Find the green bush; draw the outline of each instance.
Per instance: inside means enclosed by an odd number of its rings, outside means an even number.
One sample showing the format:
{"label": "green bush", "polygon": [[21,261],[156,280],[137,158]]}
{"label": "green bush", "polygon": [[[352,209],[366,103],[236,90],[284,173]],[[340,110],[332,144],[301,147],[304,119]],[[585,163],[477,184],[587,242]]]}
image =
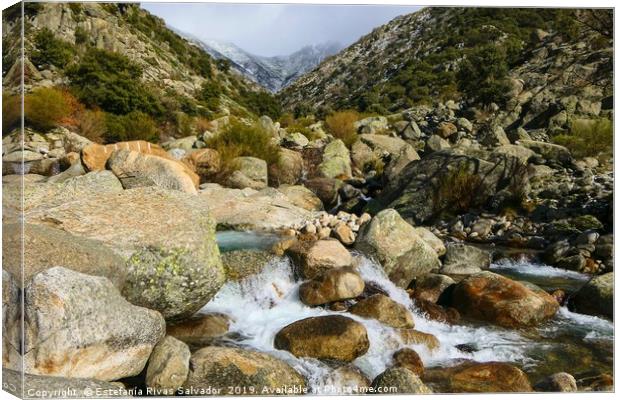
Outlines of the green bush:
{"label": "green bush", "polygon": [[34,41],[35,47],[30,56],[31,61],[36,65],[41,65],[48,64],[63,68],[72,60],[75,54],[75,49],[71,44],[55,37],[54,33],[49,28],[44,28],[35,34]]}
{"label": "green bush", "polygon": [[138,140],[143,140],[156,143],[159,139],[159,131],[153,119],[148,115],[139,111],[133,111],[122,116],[111,114],[107,114],[106,123],[107,133],[105,139],[106,143],[113,143],[121,141]]}
{"label": "green bush", "polygon": [[217,82],[208,80],[204,82],[198,95],[199,99],[206,105],[208,109],[212,110],[216,110],[219,106],[220,102],[220,97],[223,92],[221,86]]}
{"label": "green bush", "polygon": [[[78,26],[75,31],[75,43],[78,44],[84,44],[88,42],[88,34],[84,28],[79,26]],[[70,3],[73,4],[75,3]]]}
{"label": "green bush", "polygon": [[243,89],[240,91],[240,103],[250,111],[258,116],[266,115],[276,120],[282,115],[282,108],[280,102],[275,96],[268,92],[264,91],[255,92]]}
{"label": "green bush", "polygon": [[123,115],[137,110],[154,116],[163,114],[163,108],[157,96],[141,82],[142,71],[140,67],[121,54],[94,48],[88,48],[81,61],[67,70],[67,75],[75,92],[82,102],[91,107],[97,107],[114,114]]}
{"label": "green bush", "polygon": [[262,128],[260,124],[256,123],[248,125],[233,118],[226,128],[218,135],[214,137],[207,142],[207,147],[217,150],[220,155],[223,175],[227,175],[233,171],[235,167],[233,161],[234,158],[242,156],[249,156],[259,158],[265,160],[269,165],[277,163],[279,159],[279,146],[273,143],[270,133]]}
{"label": "green bush", "polygon": [[462,64],[457,75],[459,90],[478,103],[487,105],[493,102],[499,105],[505,104],[510,87],[507,79],[508,67],[505,50],[494,45],[487,45],[478,48],[468,55],[466,59]]}
{"label": "green bush", "polygon": [[601,118],[600,119],[590,120],[581,119],[572,122],[570,130],[567,134],[561,134],[553,137],[553,142],[560,145],[567,147],[575,158],[593,157],[597,157],[601,159],[607,159],[613,152],[613,124],[609,119]]}

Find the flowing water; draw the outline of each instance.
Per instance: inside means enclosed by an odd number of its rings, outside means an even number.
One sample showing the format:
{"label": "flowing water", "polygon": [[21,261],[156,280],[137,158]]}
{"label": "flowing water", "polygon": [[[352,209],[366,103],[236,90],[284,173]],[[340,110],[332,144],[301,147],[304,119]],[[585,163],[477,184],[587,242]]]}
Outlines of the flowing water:
{"label": "flowing water", "polygon": [[[412,303],[407,293],[388,280],[380,266],[363,256],[357,254],[358,268],[365,281],[373,281],[385,290],[392,299],[408,307],[414,314],[416,329],[436,336],[442,345],[432,353],[422,345],[404,345],[392,329],[372,320],[364,319],[347,313],[348,316],[363,323],[367,329],[370,345],[368,352],[353,362],[371,380],[389,365],[394,351],[408,346],[416,350],[427,367],[451,365],[463,360],[513,362],[525,370],[533,381],[549,374],[561,371],[572,373],[610,373],[613,365],[613,324],[607,320],[574,313],[563,307],[553,319],[538,327],[525,330],[510,330],[479,322],[465,321],[457,325],[450,325],[427,319]],[[300,283],[294,279],[292,263],[283,256],[268,264],[261,273],[237,282],[228,282],[204,308],[203,312],[222,312],[232,317],[231,331],[237,334],[232,344],[265,352],[286,361],[306,377],[313,391],[324,393],[328,385],[343,385],[331,373],[332,367],[318,360],[297,358],[285,351],[277,350],[273,347],[274,337],[281,328],[293,322],[304,318],[338,313],[318,307],[309,307],[300,302],[298,292]],[[492,269],[496,272],[539,284],[547,282],[551,287],[576,288],[587,280],[585,276],[523,261],[493,264]],[[467,352],[459,350],[454,346],[467,343],[470,348]]]}

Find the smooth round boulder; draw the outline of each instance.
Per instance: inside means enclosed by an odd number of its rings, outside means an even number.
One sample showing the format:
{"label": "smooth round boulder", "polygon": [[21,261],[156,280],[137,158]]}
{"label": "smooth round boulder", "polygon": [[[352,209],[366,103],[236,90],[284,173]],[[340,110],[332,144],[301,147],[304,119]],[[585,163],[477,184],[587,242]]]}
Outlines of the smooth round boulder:
{"label": "smooth round boulder", "polygon": [[214,395],[223,395],[228,394],[231,387],[240,392],[231,394],[262,395],[288,394],[280,390],[305,390],[305,379],[293,368],[283,361],[264,353],[237,348],[230,348],[211,346],[203,348],[192,354],[190,361],[190,371],[184,389],[193,391],[210,388],[219,391]]}
{"label": "smooth round boulder", "polygon": [[146,373],[146,385],[153,390],[156,395],[174,395],[177,389],[183,385],[187,378],[189,371],[190,350],[187,345],[171,336],[165,336],[154,348],[150,356]]}
{"label": "smooth round boulder", "polygon": [[358,302],[349,309],[350,313],[366,318],[376,319],[383,324],[395,328],[402,328],[406,329],[415,327],[412,313],[403,305],[382,294],[375,294]]}
{"label": "smooth round boulder", "polygon": [[397,329],[396,331],[402,342],[407,345],[424,345],[428,350],[433,351],[439,348],[440,343],[436,336],[428,333],[423,332],[413,329]]}
{"label": "smooth round boulder", "polygon": [[380,262],[390,280],[400,287],[405,288],[416,277],[440,268],[440,262],[436,252],[416,231],[414,227],[409,224],[393,209],[387,209],[380,212],[368,223],[362,226],[355,241],[355,248]]}
{"label": "smooth round boulder", "polygon": [[507,363],[499,362],[476,363],[468,362],[458,366],[425,371],[425,382],[431,384],[436,384],[444,391],[448,393],[492,393],[515,392],[531,392],[532,388],[527,375],[520,369]]}
{"label": "smooth round boulder", "polygon": [[211,313],[205,314],[199,313],[181,321],[167,326],[167,335],[171,336],[193,347],[203,347],[224,336],[229,332],[230,319],[226,315],[218,313]]}
{"label": "smooth round boulder", "polygon": [[303,303],[311,306],[315,306],[348,299],[355,298],[363,293],[365,285],[363,280],[353,268],[349,267],[328,270],[310,281],[304,283],[299,287],[300,298]]}
{"label": "smooth round boulder", "polygon": [[293,246],[286,250],[286,254],[292,258],[297,268],[299,275],[305,279],[313,279],[322,273],[334,268],[340,268],[350,266],[353,261],[352,257],[348,250],[337,240],[321,240],[314,242],[298,242]]}
{"label": "smooth round boulder", "polygon": [[283,328],[276,334],[274,342],[275,348],[288,351],[298,357],[309,357],[324,360],[329,360],[349,362],[366,353],[369,347],[369,341],[365,327],[360,323],[350,318],[338,314],[318,317],[311,317],[297,321]]}
{"label": "smooth round boulder", "polygon": [[[42,200],[26,214],[30,223],[47,224],[51,221],[65,231],[74,235],[99,241],[126,260],[126,278],[122,293],[133,304],[159,311],[168,321],[179,320],[191,316],[209,301],[224,283],[225,275],[215,237],[215,221],[211,218],[209,205],[198,196],[157,187],[142,187],[116,192],[95,193],[80,196],[71,201],[56,205],[57,198]],[[78,178],[85,178],[88,174]]]}
{"label": "smooth round boulder", "polygon": [[52,226],[24,223],[4,223],[3,228],[3,241],[2,256],[3,268],[12,273],[16,277],[20,277],[18,283],[27,282],[36,274],[52,266],[61,265],[66,268],[90,275],[105,276],[121,291],[125,283],[126,275],[125,262],[122,258],[100,241],[77,236]]}
{"label": "smooth round boulder", "polygon": [[577,385],[575,378],[571,375],[565,372],[560,372],[555,374],[554,374],[547,377],[538,382],[534,386],[534,390],[540,392],[575,392],[578,390]]}
{"label": "smooth round boulder", "polygon": [[467,275],[476,273],[489,268],[491,261],[491,254],[487,251],[474,246],[466,245],[462,243],[452,243],[446,246],[446,252],[440,272],[443,274],[456,275]]}
{"label": "smooth round boulder", "polygon": [[372,387],[379,393],[394,393],[387,391],[392,388],[396,388],[398,394],[429,394],[433,393],[421,380],[417,375],[407,368],[397,367],[391,367],[386,370],[375,378],[372,383]]}
{"label": "smooth round boulder", "polygon": [[577,312],[593,315],[598,315],[613,319],[614,283],[614,273],[611,272],[595,277],[587,283],[578,291],[574,295],[571,300]]}
{"label": "smooth round boulder", "polygon": [[[126,301],[107,278],[87,275],[61,267],[53,267],[34,276],[24,289],[25,335],[26,347],[23,359],[24,372],[43,375],[96,379],[110,381],[139,374],[143,369],[154,347],[165,334],[165,321],[158,312],[133,305]],[[21,357],[17,360],[8,360],[8,366],[17,363],[21,368]]]}
{"label": "smooth round boulder", "polygon": [[404,348],[394,353],[392,359],[395,367],[404,368],[408,369],[415,374],[420,377],[422,377],[424,373],[424,365],[420,357],[416,351],[408,348]]}
{"label": "smooth round boulder", "polygon": [[199,182],[199,178],[184,164],[175,160],[169,159],[154,155],[146,154],[138,151],[124,150],[119,150],[113,152],[110,156],[106,165],[117,177],[121,182],[124,188],[127,189],[138,187],[156,186],[168,189],[177,190],[192,194],[197,194],[196,188]]}
{"label": "smooth round boulder", "polygon": [[453,279],[448,276],[440,274],[427,274],[416,278],[414,286],[414,295],[416,299],[428,301],[436,304],[444,291],[456,283]]}
{"label": "smooth round boulder", "polygon": [[536,325],[552,317],[559,310],[559,305],[552,296],[541,290],[535,291],[520,283],[491,272],[485,271],[468,277],[457,284],[454,289],[452,296],[452,306],[465,315],[490,322],[504,327],[515,328]]}

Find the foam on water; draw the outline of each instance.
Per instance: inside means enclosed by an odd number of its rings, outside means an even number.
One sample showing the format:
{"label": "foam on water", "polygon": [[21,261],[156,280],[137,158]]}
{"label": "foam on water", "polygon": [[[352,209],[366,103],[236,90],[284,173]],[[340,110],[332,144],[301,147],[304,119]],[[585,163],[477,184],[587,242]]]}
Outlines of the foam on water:
{"label": "foam on water", "polygon": [[[273,346],[274,337],[281,328],[293,322],[304,318],[341,313],[331,311],[318,307],[309,307],[300,302],[298,292],[300,282],[296,282],[293,275],[293,267],[287,258],[280,258],[267,265],[261,273],[238,282],[228,282],[204,308],[203,312],[222,312],[233,318],[230,330],[239,334],[240,338],[235,340],[237,345],[268,353],[286,361],[306,377],[311,387],[317,389],[333,383],[333,376],[330,377],[331,368],[319,360],[297,358],[285,351],[276,350]],[[360,273],[365,281],[373,281],[385,290],[391,298],[409,308],[414,314],[416,329],[437,336],[441,344],[438,350],[431,352],[422,345],[409,346],[417,351],[427,366],[448,364],[457,359],[472,359],[478,361],[511,361],[525,363],[529,361],[522,351],[529,341],[516,332],[493,327],[452,326],[427,319],[412,303],[405,291],[395,286],[385,275],[382,269],[367,258],[358,255]],[[348,314],[346,315],[363,323],[367,329],[370,345],[368,352],[353,362],[367,377],[373,378],[384,370],[390,363],[394,351],[405,346],[392,328],[384,326],[378,322]],[[453,346],[466,343],[474,344],[477,350],[472,353],[462,352]]]}
{"label": "foam on water", "polygon": [[492,264],[491,269],[492,270],[499,273],[506,272],[515,272],[525,276],[530,276],[550,278],[558,277],[584,281],[584,282],[588,280],[589,276],[578,272],[552,267],[548,265],[522,260],[517,261],[509,259],[503,259]]}

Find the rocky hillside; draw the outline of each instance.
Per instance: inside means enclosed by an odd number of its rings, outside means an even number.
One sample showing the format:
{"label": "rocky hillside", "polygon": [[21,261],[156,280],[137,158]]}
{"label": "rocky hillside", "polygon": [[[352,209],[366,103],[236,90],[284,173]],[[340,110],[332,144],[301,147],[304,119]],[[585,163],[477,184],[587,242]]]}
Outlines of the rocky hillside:
{"label": "rocky hillside", "polygon": [[368,34],[339,54],[323,62],[320,67],[296,81],[281,94],[285,106],[303,113],[313,109],[325,111],[349,108],[379,113],[399,111],[418,104],[431,104],[440,101],[454,100],[468,105],[497,105],[508,113],[505,123],[517,122],[531,126],[539,125],[542,118],[535,118],[542,113],[556,113],[564,109],[571,114],[575,105],[551,104],[550,99],[572,96],[587,100],[577,110],[590,115],[589,101],[606,99],[605,104],[609,108],[611,91],[612,36],[604,21],[611,22],[611,14],[608,10],[588,11],[537,9],[426,8],[414,13],[398,17]]}
{"label": "rocky hillside", "polygon": [[[242,115],[267,113],[262,104],[275,104],[259,86],[231,70],[219,68],[211,56],[204,51],[168,29],[163,20],[132,4],[50,3],[31,3],[26,5],[25,28],[26,79],[25,86],[27,92],[32,92],[39,88],[50,88],[66,90],[89,109],[98,109],[117,116],[125,115],[133,111],[142,112],[153,118],[162,132],[174,136],[195,127],[183,127],[179,120],[187,121],[197,117],[211,117],[229,114]],[[9,93],[18,87],[20,75],[19,51],[21,42],[19,38],[21,20],[19,10],[13,7],[3,13],[3,66],[3,88]]]}
{"label": "rocky hillside", "polygon": [[227,60],[231,63],[232,68],[262,86],[273,92],[277,92],[289,85],[305,73],[313,69],[328,57],[334,55],[343,48],[337,42],[329,42],[307,46],[289,55],[268,57],[254,55],[231,43],[214,40],[201,40],[194,38],[193,41],[215,58]]}

